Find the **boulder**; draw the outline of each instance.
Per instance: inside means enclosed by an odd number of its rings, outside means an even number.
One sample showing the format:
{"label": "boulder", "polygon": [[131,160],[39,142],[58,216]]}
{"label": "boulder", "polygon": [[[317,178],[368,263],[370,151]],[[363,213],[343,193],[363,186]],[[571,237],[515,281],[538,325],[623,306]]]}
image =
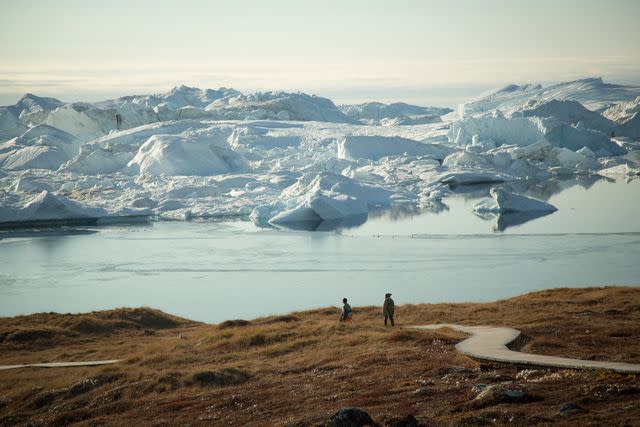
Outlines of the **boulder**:
{"label": "boulder", "polygon": [[325,425],[327,427],[352,427],[375,426],[379,426],[368,414],[360,409],[356,408],[342,408],[332,415]]}

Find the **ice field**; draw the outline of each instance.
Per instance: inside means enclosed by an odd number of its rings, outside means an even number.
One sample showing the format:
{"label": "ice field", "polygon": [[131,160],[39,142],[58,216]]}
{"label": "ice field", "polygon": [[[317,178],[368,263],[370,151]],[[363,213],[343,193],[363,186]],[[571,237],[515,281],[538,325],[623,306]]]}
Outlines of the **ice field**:
{"label": "ice field", "polygon": [[[392,285],[399,302],[494,299],[544,287],[599,285],[604,283],[637,284],[640,232],[635,216],[640,194],[640,87],[617,85],[594,78],[548,85],[510,85],[454,108],[372,102],[355,105],[336,105],[329,99],[302,93],[271,92],[244,94],[231,88],[201,89],[180,86],[165,94],[131,96],[94,103],[68,103],[27,94],[15,105],[0,108],[0,315],[40,311],[82,311],[126,305],[149,305],[200,320],[213,321],[336,304],[346,293],[359,304],[373,304]],[[224,309],[208,310],[213,302]]]}
{"label": "ice field", "polygon": [[[257,227],[249,221],[163,221],[147,225],[84,227],[42,231],[43,237],[16,229],[0,241],[0,257],[4,262],[0,275],[0,313],[7,315],[45,311],[78,312],[124,306],[151,306],[196,320],[215,322],[325,306],[337,306],[346,295],[355,306],[381,304],[385,292],[392,292],[397,303],[453,301],[488,301],[551,287],[620,284],[636,285],[640,272],[640,231],[636,207],[620,202],[640,196],[640,180],[612,182],[603,178],[595,181],[566,180],[538,188],[559,211],[518,225],[509,225],[500,232],[493,231],[505,224],[505,217],[482,218],[472,211],[480,195],[471,193],[452,194],[447,200],[449,210],[422,213],[388,210],[371,215],[364,224],[323,232],[296,231]],[[621,204],[623,208],[612,210],[610,204]]]}

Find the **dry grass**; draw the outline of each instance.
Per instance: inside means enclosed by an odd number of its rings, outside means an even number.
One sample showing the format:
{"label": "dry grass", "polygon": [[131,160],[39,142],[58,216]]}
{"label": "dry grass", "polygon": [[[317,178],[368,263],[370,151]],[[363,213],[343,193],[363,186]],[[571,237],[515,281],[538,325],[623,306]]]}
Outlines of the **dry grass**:
{"label": "dry grass", "polygon": [[[64,360],[123,358],[124,363],[99,368],[29,369],[0,372],[0,425],[29,424],[65,425],[198,424],[231,425],[312,425],[324,422],[340,407],[360,407],[381,423],[395,416],[413,415],[433,425],[504,424],[528,425],[553,423],[582,425],[633,424],[640,418],[640,379],[636,376],[594,371],[521,370],[513,366],[481,364],[457,353],[453,347],[464,335],[450,331],[417,331],[383,327],[378,307],[355,307],[355,321],[348,325],[337,324],[338,309],[328,308],[248,321],[235,320],[216,325],[199,324],[149,309],[127,309],[78,315],[46,314],[0,319],[0,364]],[[529,338],[523,350],[539,353],[640,363],[640,289],[615,287],[590,289],[555,289],[486,304],[440,304],[404,305],[397,308],[397,323],[404,325],[440,322],[505,325],[521,329]],[[524,388],[531,398],[525,402],[491,401],[478,406],[472,386],[483,383]],[[573,401],[587,411],[569,416],[558,414],[560,406]]]}

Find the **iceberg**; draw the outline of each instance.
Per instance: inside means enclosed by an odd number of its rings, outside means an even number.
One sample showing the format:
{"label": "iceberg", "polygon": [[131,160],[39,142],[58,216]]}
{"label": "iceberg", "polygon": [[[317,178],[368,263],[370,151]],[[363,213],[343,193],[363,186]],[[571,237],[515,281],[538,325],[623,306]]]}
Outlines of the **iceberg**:
{"label": "iceberg", "polygon": [[577,101],[552,99],[544,102],[539,102],[535,101],[528,103],[520,110],[511,114],[511,116],[552,118],[564,123],[571,124],[576,124],[580,123],[587,129],[596,130],[608,135],[615,131],[617,127],[616,123],[596,112],[590,111]]}
{"label": "iceberg", "polygon": [[455,151],[453,148],[438,144],[428,144],[404,138],[398,137],[366,136],[347,136],[338,140],[337,151],[338,158],[353,160],[363,159],[376,160],[389,156],[428,156],[440,160],[444,159],[447,155]]}
{"label": "iceberg", "polygon": [[98,208],[93,208],[87,207],[61,196],[57,196],[45,190],[26,202],[22,207],[12,207],[8,206],[3,202],[0,206],[0,224],[12,222],[31,222],[36,221],[97,218],[104,217],[108,215],[105,210]]}
{"label": "iceberg", "polygon": [[510,192],[502,188],[495,187],[490,190],[491,199],[484,200],[475,205],[473,209],[478,213],[497,213],[505,214],[510,213],[533,212],[554,212],[558,210],[551,204],[522,195]]}
{"label": "iceberg", "polygon": [[602,114],[604,117],[615,122],[619,124],[623,124],[627,122],[640,112],[640,95],[633,100],[621,102],[614,105],[605,110]]}
{"label": "iceberg", "polygon": [[12,139],[0,145],[0,167],[6,170],[45,169],[57,170],[60,165],[68,160],[77,153],[80,144],[74,136],[58,129],[47,125],[37,125],[28,129],[20,136]]}
{"label": "iceberg", "polygon": [[511,118],[484,116],[475,118],[468,118],[452,123],[448,134],[449,140],[453,143],[464,146],[472,145],[476,134],[480,139],[493,141],[498,145],[511,145],[528,146],[546,139],[551,145],[576,151],[584,147],[588,148],[598,155],[608,156],[625,154],[626,150],[612,141],[610,137],[601,132],[561,122],[552,118],[528,117],[515,117]]}
{"label": "iceberg", "polygon": [[636,177],[640,177],[640,168],[636,167],[630,167],[627,163],[606,168],[598,171],[598,174],[604,177],[613,179],[622,178],[628,179]]}
{"label": "iceberg", "polygon": [[386,104],[378,102],[367,102],[367,103],[348,105],[339,105],[338,108],[350,118],[366,124],[379,124],[387,126],[400,125],[409,125],[437,123],[442,121],[440,117],[453,111],[451,108],[429,107],[425,107],[398,102],[399,103]]}
{"label": "iceberg", "polygon": [[[329,220],[339,220],[350,217],[367,215],[370,208],[388,206],[394,201],[395,193],[382,187],[360,183],[344,176],[325,173],[319,174],[309,174],[302,177],[294,184],[284,190],[281,195],[281,199],[285,201],[284,206],[293,206],[290,208],[282,211],[267,221],[271,224],[279,224],[299,222],[317,222]],[[261,213],[270,211],[257,208],[252,216],[258,220]]]}
{"label": "iceberg", "polygon": [[248,167],[242,156],[223,144],[213,140],[208,136],[196,138],[192,138],[180,135],[153,135],[139,149],[137,154],[127,165],[133,173],[152,175],[197,175],[204,176],[222,174],[244,170]]}
{"label": "iceberg", "polygon": [[618,124],[616,131],[616,136],[624,136],[632,138],[640,138],[640,95],[635,100],[621,103],[613,106],[603,112],[604,116],[614,121]]}
{"label": "iceberg", "polygon": [[450,172],[442,174],[439,178],[437,182],[451,186],[496,183],[508,181],[512,179],[512,178],[506,175],[497,173],[485,172],[463,171],[456,172]]}
{"label": "iceberg", "polygon": [[539,84],[511,85],[482,97],[464,104],[462,108],[466,115],[471,115],[499,109],[505,112],[513,111],[530,100],[546,101],[554,99],[578,101],[587,108],[594,111],[607,107],[612,104],[630,100],[640,95],[640,86],[621,85],[602,82],[602,78],[597,77],[553,84],[545,86]]}
{"label": "iceberg", "polygon": [[[618,88],[591,81],[562,86],[578,92],[579,85],[597,87],[591,95],[627,101],[611,108],[607,119],[579,105],[586,97],[569,102],[570,97],[526,98],[541,91],[541,86],[512,86],[504,88],[498,97],[510,108],[454,121],[452,115],[441,117],[448,109],[397,104],[369,103],[337,108],[331,100],[303,93],[269,92],[247,94],[231,89],[206,90],[181,86],[162,94],[128,96],[95,103],[63,103],[54,99],[27,95],[15,105],[0,108],[0,143],[0,202],[5,216],[15,222],[33,217],[24,207],[37,194],[48,191],[44,205],[55,206],[52,197],[60,198],[107,216],[153,214],[157,218],[182,219],[248,215],[258,225],[321,230],[358,224],[380,208],[409,208],[447,209],[443,201],[452,193],[484,195],[487,187],[467,185],[505,183],[517,193],[527,192],[536,184],[562,174],[585,177],[599,173],[633,178],[636,165],[629,158],[611,158],[639,145],[618,133],[623,125],[635,126],[638,111],[628,95],[624,100]],[[628,162],[629,168],[622,171],[606,170]],[[606,133],[612,124],[616,126],[614,138]],[[427,124],[435,118],[442,123]]]}

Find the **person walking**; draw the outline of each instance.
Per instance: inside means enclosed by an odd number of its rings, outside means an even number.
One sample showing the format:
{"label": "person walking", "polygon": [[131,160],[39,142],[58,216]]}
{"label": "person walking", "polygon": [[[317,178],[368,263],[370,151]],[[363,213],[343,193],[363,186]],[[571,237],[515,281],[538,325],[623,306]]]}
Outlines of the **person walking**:
{"label": "person walking", "polygon": [[340,322],[351,322],[352,318],[352,310],[351,306],[347,303],[347,298],[343,298],[342,303],[343,301],[343,306],[340,318]]}
{"label": "person walking", "polygon": [[394,323],[394,311],[395,305],[393,300],[391,297],[392,293],[385,293],[385,299],[383,305],[383,309],[384,323],[387,327],[387,321],[390,320],[391,326],[395,326]]}

